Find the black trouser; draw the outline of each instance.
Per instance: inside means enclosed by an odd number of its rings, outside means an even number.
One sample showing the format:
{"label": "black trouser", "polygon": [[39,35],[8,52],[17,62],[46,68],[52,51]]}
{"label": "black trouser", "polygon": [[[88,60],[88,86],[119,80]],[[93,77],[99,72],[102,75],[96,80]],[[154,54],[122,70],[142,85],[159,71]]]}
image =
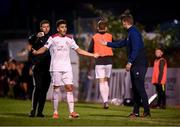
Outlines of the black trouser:
{"label": "black trouser", "polygon": [[146,93],[144,84],[145,80],[145,75],[147,71],[147,67],[141,67],[137,66],[139,67],[132,67],[130,71],[132,86],[134,100],[134,104],[133,113],[135,113],[139,114],[139,109],[141,104],[141,100],[143,105],[144,111],[144,113],[150,113],[149,105],[148,102],[148,98]]}
{"label": "black trouser", "polygon": [[[166,97],[165,90],[165,86],[164,86],[160,84],[155,84],[157,93],[158,95],[158,99],[157,106],[162,107],[160,106],[165,106],[166,104]],[[163,89],[163,87],[164,87],[164,88]]]}
{"label": "black trouser", "polygon": [[32,107],[35,112],[38,105],[38,114],[41,114],[43,110],[45,103],[46,99],[46,95],[50,85],[50,80],[51,80],[49,71],[48,70],[44,71],[33,70],[33,82],[34,86],[32,98]]}

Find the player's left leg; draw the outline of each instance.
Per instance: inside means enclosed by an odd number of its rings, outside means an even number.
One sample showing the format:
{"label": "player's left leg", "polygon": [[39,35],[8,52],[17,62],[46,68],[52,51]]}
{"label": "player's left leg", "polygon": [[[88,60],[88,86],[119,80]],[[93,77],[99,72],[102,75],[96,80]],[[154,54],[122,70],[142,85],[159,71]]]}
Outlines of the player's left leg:
{"label": "player's left leg", "polygon": [[79,117],[79,114],[74,111],[74,102],[73,89],[73,85],[71,84],[67,84],[66,86],[65,84],[65,88],[67,95],[67,101],[69,109],[70,115],[69,113],[69,118],[75,118]]}
{"label": "player's left leg", "polygon": [[110,65],[105,65],[105,74],[104,83],[105,95],[105,99],[104,108],[107,109],[109,108],[108,102],[109,92],[109,80],[111,75],[112,69],[112,64],[108,64]]}
{"label": "player's left leg", "polygon": [[67,94],[67,101],[69,109],[69,114],[70,112],[69,117],[70,118],[75,118],[79,117],[79,114],[74,111],[74,102],[73,87],[73,78],[72,71],[67,71],[69,72],[65,72],[63,75],[63,81],[65,85],[65,89]]}
{"label": "player's left leg", "polygon": [[108,106],[108,98],[109,88],[105,78],[105,65],[96,65],[95,68],[96,79],[98,79],[99,89],[103,102],[105,110],[106,109],[110,106]]}

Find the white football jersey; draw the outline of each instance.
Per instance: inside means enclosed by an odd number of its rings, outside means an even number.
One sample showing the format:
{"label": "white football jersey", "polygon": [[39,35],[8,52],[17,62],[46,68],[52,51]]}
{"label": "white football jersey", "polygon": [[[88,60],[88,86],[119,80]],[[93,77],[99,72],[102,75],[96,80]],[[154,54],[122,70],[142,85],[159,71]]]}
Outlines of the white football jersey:
{"label": "white football jersey", "polygon": [[47,42],[44,46],[49,49],[51,56],[50,72],[55,71],[71,71],[72,69],[70,58],[70,48],[74,49],[75,50],[79,48],[79,47],[74,40],[74,39],[68,36],[66,36],[62,37],[61,35],[57,34],[50,36]]}

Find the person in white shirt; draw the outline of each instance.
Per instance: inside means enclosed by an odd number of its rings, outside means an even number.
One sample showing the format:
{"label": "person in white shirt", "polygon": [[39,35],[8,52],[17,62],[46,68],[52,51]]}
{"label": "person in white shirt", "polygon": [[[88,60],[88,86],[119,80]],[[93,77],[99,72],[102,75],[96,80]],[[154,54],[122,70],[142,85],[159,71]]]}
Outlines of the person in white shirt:
{"label": "person in white shirt", "polygon": [[53,103],[54,111],[53,118],[59,118],[58,111],[58,104],[59,100],[58,95],[60,90],[60,86],[65,86],[65,89],[67,93],[67,101],[69,109],[70,115],[69,113],[69,118],[76,118],[80,115],[74,111],[74,105],[73,86],[73,81],[72,68],[70,58],[70,48],[74,49],[77,53],[86,56],[88,56],[96,58],[100,55],[96,54],[93,54],[81,49],[76,43],[73,38],[66,34],[67,30],[67,24],[65,20],[58,20],[56,23],[56,25],[58,33],[54,34],[55,35],[50,36],[47,42],[43,47],[38,50],[31,49],[34,51],[32,53],[35,55],[41,54],[45,52],[45,51],[49,49],[51,57],[50,71],[52,80],[52,84],[54,88],[53,91]]}

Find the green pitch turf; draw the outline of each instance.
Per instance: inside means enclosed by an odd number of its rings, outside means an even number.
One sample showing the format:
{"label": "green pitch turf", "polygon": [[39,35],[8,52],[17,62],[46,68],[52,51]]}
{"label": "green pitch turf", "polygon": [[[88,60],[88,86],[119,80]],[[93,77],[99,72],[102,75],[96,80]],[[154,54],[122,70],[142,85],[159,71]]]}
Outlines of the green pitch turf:
{"label": "green pitch turf", "polygon": [[132,107],[120,106],[116,106],[110,105],[110,108],[107,110],[103,109],[101,104],[83,103],[77,103],[75,104],[76,110],[80,115],[81,116],[77,119],[69,119],[68,116],[68,111],[67,104],[65,103],[60,103],[59,106],[59,112],[60,118],[58,119],[53,119],[52,116],[53,110],[51,101],[47,101],[44,110],[45,118],[30,118],[29,119],[28,114],[31,108],[31,103],[28,99],[27,101],[21,100],[8,99],[0,98],[0,126],[14,126],[12,125],[21,126],[74,126],[72,125],[81,126],[132,126],[130,125],[137,126],[147,126],[151,125],[162,126],[180,126],[180,109],[170,108],[164,109],[166,110],[158,109],[152,109],[151,112],[152,117],[150,118],[138,118],[134,119],[126,117],[128,116],[131,111]]}

